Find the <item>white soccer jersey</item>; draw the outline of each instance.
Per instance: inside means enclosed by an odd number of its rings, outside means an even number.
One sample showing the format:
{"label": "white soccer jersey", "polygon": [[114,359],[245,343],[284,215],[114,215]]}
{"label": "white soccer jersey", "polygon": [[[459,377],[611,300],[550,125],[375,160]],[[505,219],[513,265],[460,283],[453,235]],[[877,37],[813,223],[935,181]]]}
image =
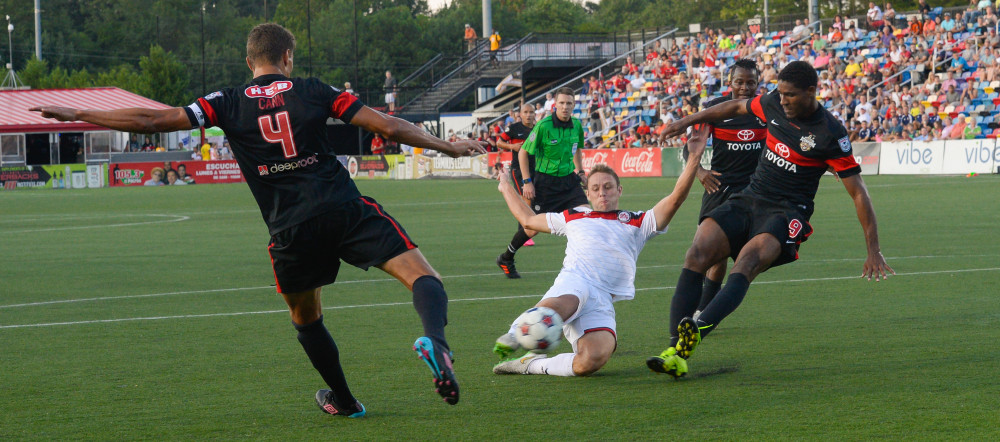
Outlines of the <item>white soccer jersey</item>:
{"label": "white soccer jersey", "polygon": [[566,236],[568,240],[562,272],[571,272],[589,281],[601,289],[610,293],[615,301],[634,298],[634,282],[638,257],[648,239],[667,231],[666,227],[661,231],[656,231],[656,220],[652,211],[642,212],[613,211],[602,212],[579,208],[557,213],[546,213],[547,223],[552,234]]}

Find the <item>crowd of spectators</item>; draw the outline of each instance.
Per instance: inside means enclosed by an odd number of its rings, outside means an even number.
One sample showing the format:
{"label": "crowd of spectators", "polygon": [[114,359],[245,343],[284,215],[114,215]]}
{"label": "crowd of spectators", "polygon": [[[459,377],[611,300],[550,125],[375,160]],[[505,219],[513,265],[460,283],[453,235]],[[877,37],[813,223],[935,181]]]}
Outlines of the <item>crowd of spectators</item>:
{"label": "crowd of spectators", "polygon": [[[582,120],[586,129],[586,147],[668,147],[682,145],[684,139],[670,139],[660,146],[656,139],[667,123],[697,111],[701,102],[727,92],[726,67],[742,57],[755,60],[761,68],[761,93],[775,87],[777,72],[794,59],[809,61],[819,72],[817,99],[846,125],[854,141],[937,140],[996,137],[1000,86],[1000,44],[996,6],[990,0],[974,0],[963,10],[950,12],[928,6],[925,0],[920,0],[917,11],[897,12],[889,2],[881,6],[871,3],[865,16],[855,18],[838,16],[821,30],[800,20],[790,29],[765,34],[748,30],[733,33],[720,29],[709,29],[689,37],[654,42],[640,58],[628,57],[620,67],[581,79],[574,116]],[[498,135],[517,119],[514,109],[510,115],[488,124],[480,119],[471,131],[462,134],[448,133],[448,139],[471,138],[494,143]],[[554,101],[549,96],[537,106],[536,121],[553,112]]]}

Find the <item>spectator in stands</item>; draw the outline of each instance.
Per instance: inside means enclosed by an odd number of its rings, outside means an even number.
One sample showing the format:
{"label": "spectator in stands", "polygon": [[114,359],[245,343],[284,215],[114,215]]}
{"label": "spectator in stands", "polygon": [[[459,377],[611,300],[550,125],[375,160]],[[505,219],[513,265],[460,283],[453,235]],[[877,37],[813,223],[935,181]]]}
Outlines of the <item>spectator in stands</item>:
{"label": "spectator in stands", "polygon": [[966,118],[963,114],[959,114],[954,120],[950,133],[948,135],[947,139],[951,139],[955,140],[964,138],[965,130],[967,126]]}
{"label": "spectator in stands", "polygon": [[798,39],[803,37],[806,35],[807,27],[803,23],[802,19],[795,19],[795,25],[791,33],[792,39]]}
{"label": "spectator in stands", "polygon": [[951,13],[944,13],[944,20],[942,20],[940,24],[943,31],[950,32],[954,30],[956,25],[955,21],[952,17]]}
{"label": "spectator in stands", "polygon": [[883,25],[883,13],[881,9],[873,2],[869,2],[869,8],[866,15],[868,25],[868,29],[880,29]]}
{"label": "spectator in stands", "polygon": [[345,82],[344,85],[344,92],[345,92],[352,95],[356,95],[355,92],[352,87],[350,82]]}
{"label": "spectator in stands", "polygon": [[895,28],[894,21],[896,18],[897,14],[895,10],[890,3],[886,3],[883,13],[883,20],[886,25]]}
{"label": "spectator in stands", "polygon": [[932,18],[928,15],[922,25],[923,34],[925,37],[933,35],[937,32],[938,23],[940,23],[940,17]]}
{"label": "spectator in stands", "polygon": [[151,171],[150,175],[150,179],[146,180],[143,185],[146,186],[159,186],[163,185],[164,171],[161,167],[154,167]]}
{"label": "spectator in stands", "polygon": [[150,152],[154,150],[155,146],[152,142],[150,137],[145,137],[145,142],[141,145],[140,150],[144,152]]}
{"label": "spectator in stands", "polygon": [[493,32],[489,38],[490,44],[490,61],[492,66],[495,67],[499,65],[498,56],[499,50],[501,46],[501,37],[498,30],[494,29]]}
{"label": "spectator in stands", "polygon": [[930,6],[927,4],[926,0],[918,0],[918,10],[920,14],[922,19],[926,18],[929,14],[931,10]]}
{"label": "spectator in stands", "polygon": [[210,159],[213,161],[221,160],[220,159],[218,143],[213,143],[210,148]]}
{"label": "spectator in stands", "polygon": [[370,144],[370,150],[373,155],[383,155],[385,147],[385,142],[378,133],[375,133]]}
{"label": "spectator in stands", "polygon": [[385,79],[383,87],[385,95],[385,100],[387,107],[387,112],[390,114],[394,113],[398,87],[398,83],[395,77],[393,77],[391,72],[387,70],[385,73]]}
{"label": "spectator in stands", "polygon": [[470,26],[470,24],[466,23],[464,28],[464,32],[465,52],[469,52],[475,49],[478,38],[478,36],[474,28]]}

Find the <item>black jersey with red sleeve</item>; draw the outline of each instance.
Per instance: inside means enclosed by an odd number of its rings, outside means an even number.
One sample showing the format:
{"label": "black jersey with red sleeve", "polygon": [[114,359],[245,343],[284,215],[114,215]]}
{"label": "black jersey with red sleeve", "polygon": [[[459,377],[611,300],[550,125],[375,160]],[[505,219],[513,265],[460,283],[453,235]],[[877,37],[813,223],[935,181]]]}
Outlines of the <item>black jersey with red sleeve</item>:
{"label": "black jersey with red sleeve", "polygon": [[[753,115],[744,115],[717,122],[711,123],[713,140],[712,149],[711,169],[721,174],[718,178],[722,185],[738,186],[747,184],[758,163],[766,136],[767,130],[763,120]],[[731,100],[731,94],[708,101],[703,106],[707,108]]]}
{"label": "black jersey with red sleeve", "polygon": [[843,179],[860,173],[861,169],[854,157],[846,129],[831,113],[821,106],[811,115],[803,119],[789,119],[780,104],[780,96],[776,89],[747,101],[746,106],[750,113],[766,121],[767,127],[766,149],[762,155],[748,187],[748,192],[777,200],[788,201],[803,210],[806,216],[811,216],[815,196],[820,178],[830,167]]}
{"label": "black jersey with red sleeve", "polygon": [[[502,133],[500,137],[504,142],[514,144],[522,143],[527,139],[533,129],[519,122],[516,122],[509,125],[506,131]],[[511,170],[519,170],[519,163],[518,152],[512,152]],[[534,156],[529,154],[529,170],[534,171]]]}
{"label": "black jersey with red sleeve", "polygon": [[261,211],[270,233],[276,233],[361,196],[345,167],[338,160],[327,134],[326,121],[332,117],[348,123],[363,106],[355,96],[340,91],[314,78],[288,78],[278,73],[255,77],[250,83],[236,88],[227,88],[200,98],[185,109],[194,126],[219,127],[224,131],[232,148],[233,154]]}

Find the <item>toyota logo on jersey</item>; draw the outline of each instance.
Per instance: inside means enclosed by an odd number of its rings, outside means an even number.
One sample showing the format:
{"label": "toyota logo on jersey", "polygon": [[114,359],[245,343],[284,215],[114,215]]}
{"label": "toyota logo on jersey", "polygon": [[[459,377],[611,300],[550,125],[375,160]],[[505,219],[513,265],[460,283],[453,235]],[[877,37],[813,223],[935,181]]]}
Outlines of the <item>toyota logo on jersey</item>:
{"label": "toyota logo on jersey", "polygon": [[253,85],[246,88],[245,95],[249,98],[272,98],[275,96],[292,88],[292,81],[278,81],[266,86],[261,86]]}
{"label": "toyota logo on jersey", "polygon": [[753,139],[755,135],[753,131],[748,129],[744,129],[737,132],[737,138],[742,141],[749,141]]}
{"label": "toyota logo on jersey", "polygon": [[777,143],[775,147],[776,153],[777,153],[783,158],[787,159],[790,155],[790,150],[788,146],[784,144],[779,142],[780,143]]}

